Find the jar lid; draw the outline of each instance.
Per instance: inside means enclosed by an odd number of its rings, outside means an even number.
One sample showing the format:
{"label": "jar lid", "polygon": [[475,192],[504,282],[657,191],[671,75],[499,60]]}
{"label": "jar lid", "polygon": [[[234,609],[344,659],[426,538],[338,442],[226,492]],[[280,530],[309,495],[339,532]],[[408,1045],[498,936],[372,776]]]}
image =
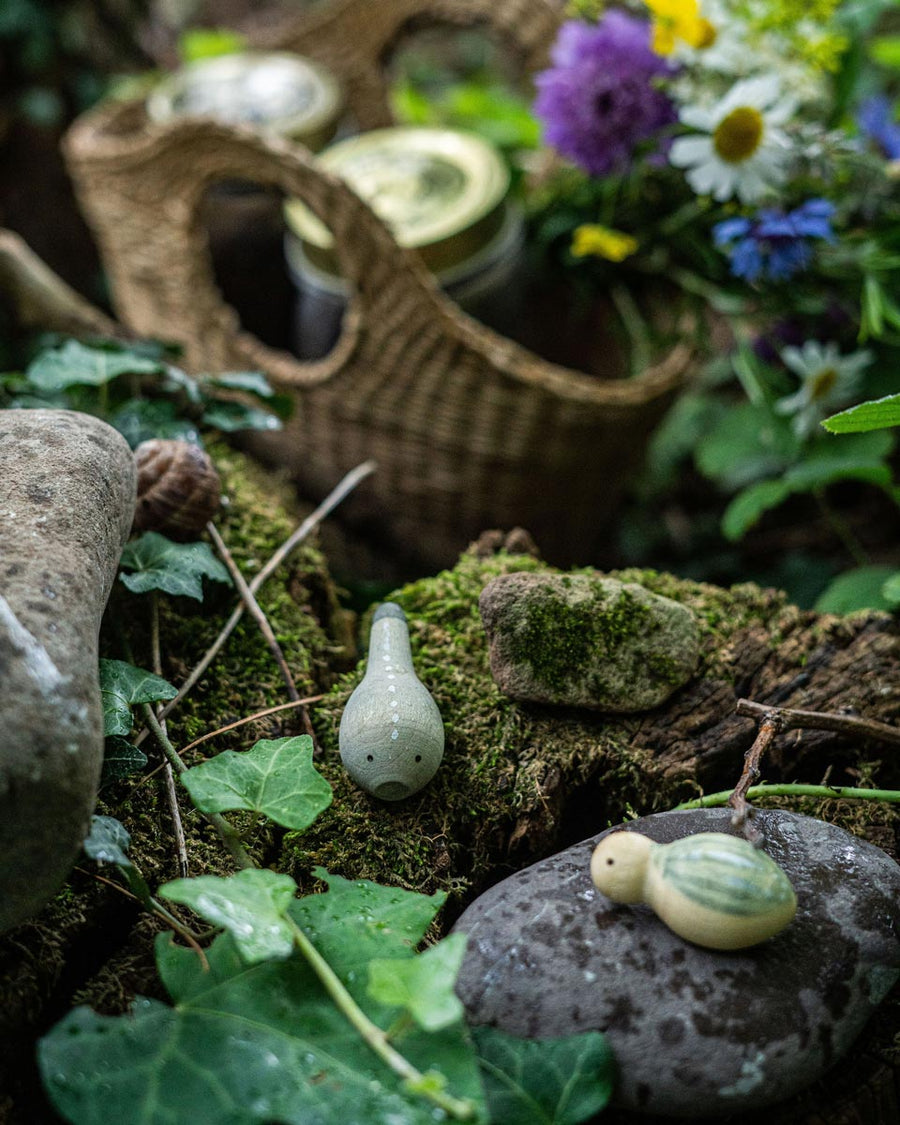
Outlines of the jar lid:
{"label": "jar lid", "polygon": [[314,150],[326,144],[334,134],[342,104],[341,92],[336,79],[326,68],[308,58],[284,52],[256,52],[249,51],[203,59],[188,64],[162,81],[147,97],[146,108],[150,119],[161,124],[177,117],[210,117],[227,123],[248,124],[299,140]]}
{"label": "jar lid", "polygon": [[[459,263],[480,250],[501,228],[510,179],[509,170],[496,149],[477,135],[450,129],[403,126],[369,131],[336,143],[317,156],[320,166],[344,179],[373,209],[390,228],[401,246],[418,250],[427,267],[436,273]],[[299,199],[285,203],[285,216],[290,232],[300,239],[307,257],[322,269],[336,272],[332,233]]]}

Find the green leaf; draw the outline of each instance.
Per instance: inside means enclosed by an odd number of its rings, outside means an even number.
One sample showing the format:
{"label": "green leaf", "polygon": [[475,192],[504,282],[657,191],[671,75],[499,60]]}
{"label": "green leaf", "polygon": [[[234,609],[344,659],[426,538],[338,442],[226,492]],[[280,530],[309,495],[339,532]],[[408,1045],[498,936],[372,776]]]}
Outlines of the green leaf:
{"label": "green leaf", "polygon": [[892,609],[896,609],[900,604],[900,571],[895,571],[885,583],[882,589],[882,596]]}
{"label": "green leaf", "polygon": [[107,737],[115,735],[126,736],[131,732],[133,725],[131,705],[172,699],[177,693],[177,689],[159,676],[119,660],[101,659],[99,663],[99,679],[104,720],[104,733]]}
{"label": "green leaf", "polygon": [[873,39],[869,47],[870,57],[878,64],[895,69],[900,69],[900,36],[892,35],[890,36],[883,36]]}
{"label": "green leaf", "polygon": [[328,892],[293,900],[290,909],[291,916],[323,953],[349,991],[360,1001],[368,997],[367,964],[375,958],[411,956],[447,897],[441,891],[430,896],[361,880],[350,881],[316,867],[313,873],[328,884]]}
{"label": "green leaf", "polygon": [[91,826],[89,834],[82,845],[86,855],[96,862],[109,863],[124,867],[131,866],[132,862],[126,853],[131,841],[131,836],[118,819],[107,816],[94,815],[91,819]]}
{"label": "green leaf", "polygon": [[212,386],[244,391],[264,399],[268,399],[274,396],[274,390],[265,375],[258,371],[244,371],[240,372],[226,372],[221,374],[205,376],[202,381],[204,387]]}
{"label": "green leaf", "polygon": [[758,521],[765,512],[780,505],[788,498],[792,490],[782,479],[760,481],[752,484],[740,492],[731,500],[723,514],[721,525],[723,535],[730,541],[737,541]]}
{"label": "green leaf", "polygon": [[615,1065],[612,1052],[605,1037],[596,1031],[550,1040],[526,1040],[514,1038],[494,1028],[477,1027],[472,1029],[487,1094],[491,1125],[578,1125],[601,1112],[609,1102],[615,1081]]}
{"label": "green leaf", "polygon": [[101,785],[109,784],[144,769],[148,762],[147,756],[136,746],[120,735],[114,735],[106,738],[101,778]]}
{"label": "green leaf", "polygon": [[245,50],[247,45],[246,37],[238,32],[222,28],[190,28],[181,32],[178,39],[178,52],[182,62],[189,63],[194,61],[226,55]]}
{"label": "green leaf", "polygon": [[222,400],[211,400],[203,411],[202,420],[205,424],[225,432],[234,432],[247,429],[266,431],[279,430],[282,426],[281,420],[273,413],[237,402]]}
{"label": "green leaf", "polygon": [[114,864],[124,877],[133,894],[151,911],[154,907],[149,889],[142,875],[126,852],[132,839],[124,826],[113,817],[94,815],[91,820],[91,829],[82,846],[86,855],[96,862]]}
{"label": "green leaf", "polygon": [[263,814],[282,826],[295,830],[306,829],[332,801],[332,788],[312,764],[313,743],[308,735],[271,740],[259,740],[251,750],[242,752],[226,751],[182,774],[182,779],[196,807],[204,812],[215,813],[231,810],[246,810]]}
{"label": "green leaf", "polygon": [[141,537],[126,544],[120,560],[120,566],[135,573],[119,575],[127,588],[136,593],[160,590],[170,595],[191,597],[203,601],[203,592],[201,578],[205,577],[218,582],[231,583],[227,568],[213,554],[208,544],[202,542],[176,543],[157,532],[145,532]]}
{"label": "green leaf", "polygon": [[454,985],[465,953],[466,937],[462,934],[452,934],[414,958],[396,959],[374,959],[369,964],[369,995],[381,1003],[405,1008],[417,1023],[427,1030],[438,1030],[462,1019],[464,1012],[462,1004],[454,992]]}
{"label": "green leaf", "polygon": [[110,416],[109,421],[125,438],[132,449],[142,442],[154,438],[173,439],[199,443],[199,434],[195,424],[179,414],[175,402],[161,399],[131,399]]}
{"label": "green leaf", "polygon": [[886,610],[892,609],[892,602],[884,595],[884,587],[896,574],[896,567],[885,565],[868,565],[846,571],[833,580],[817,599],[814,608],[819,612],[835,613],[840,614],[868,608]]}
{"label": "green leaf", "polygon": [[248,964],[271,959],[285,958],[291,954],[294,944],[293,928],[284,915],[296,892],[296,885],[290,876],[263,869],[249,869],[228,877],[205,876],[171,881],[160,888],[160,896],[188,906],[208,921],[230,933],[243,961]]}
{"label": "green leaf", "polygon": [[[192,951],[174,946],[166,935],[156,940],[159,970],[176,997],[174,1007],[140,998],[126,1017],[109,1018],[78,1007],[39,1041],[38,1060],[45,1088],[56,1109],[73,1125],[170,1125],[187,1121],[194,1125],[269,1125],[275,1121],[295,1125],[435,1125],[435,1106],[414,1093],[381,1062],[331,1000],[305,960],[299,956],[247,966],[240,962],[230,935],[219,936],[207,952],[208,969]],[[393,1043],[415,1066],[455,1096],[472,1100],[472,1125],[486,1125],[487,1116],[474,1050],[465,1028],[460,1024],[433,1034],[413,1026]],[[353,944],[353,920],[345,920],[343,942]]]}
{"label": "green leaf", "polygon": [[800,444],[787,418],[774,414],[766,405],[755,405],[748,402],[738,404],[728,411],[696,445],[695,459],[699,472],[730,490],[740,488],[780,472],[797,458]]}
{"label": "green leaf", "polygon": [[31,385],[41,390],[50,392],[62,390],[74,385],[97,386],[105,384],[123,374],[158,374],[164,370],[164,365],[157,361],[135,353],[120,350],[112,351],[86,346],[74,340],[69,340],[62,347],[43,352],[27,367],[26,376]]}
{"label": "green leaf", "polygon": [[900,425],[900,393],[876,400],[865,402],[829,417],[822,422],[823,427],[832,433],[852,433],[886,428]]}

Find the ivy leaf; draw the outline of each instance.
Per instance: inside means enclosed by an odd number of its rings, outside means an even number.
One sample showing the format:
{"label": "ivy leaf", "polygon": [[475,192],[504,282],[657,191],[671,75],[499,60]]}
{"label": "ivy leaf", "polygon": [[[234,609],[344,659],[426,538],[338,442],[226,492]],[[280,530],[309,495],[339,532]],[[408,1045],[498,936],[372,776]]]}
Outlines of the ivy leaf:
{"label": "ivy leaf", "polygon": [[240,372],[227,372],[215,375],[205,376],[203,380],[203,385],[243,391],[264,399],[268,399],[274,396],[275,392],[265,375],[258,371],[242,371]]}
{"label": "ivy leaf", "polygon": [[132,866],[132,862],[126,853],[131,841],[130,835],[122,823],[113,817],[94,815],[91,819],[91,826],[89,834],[82,845],[86,855],[95,862],[110,863],[119,866]]}
{"label": "ivy leaf", "polygon": [[865,402],[829,417],[822,422],[823,427],[831,433],[852,433],[892,427],[900,425],[900,393],[879,399]]}
{"label": "ivy leaf", "polygon": [[262,814],[284,827],[295,830],[306,829],[332,802],[331,786],[314,767],[312,760],[313,744],[308,735],[271,740],[260,740],[248,752],[225,751],[213,758],[184,772],[181,777],[196,807],[207,814],[233,810],[247,810]]}
{"label": "ivy leaf", "polygon": [[231,579],[226,568],[213,554],[208,544],[200,542],[176,543],[157,532],[149,531],[136,540],[127,543],[120,559],[120,566],[135,573],[120,575],[121,580],[132,592],[143,593],[153,590],[159,590],[174,596],[187,596],[203,601],[202,577],[230,584]]}
{"label": "ivy leaf", "polygon": [[162,399],[131,399],[110,417],[110,424],[122,434],[132,449],[144,441],[154,438],[173,439],[199,443],[199,433],[194,423],[180,415],[174,402]]}
{"label": "ivy leaf", "polygon": [[282,424],[279,418],[273,413],[238,402],[225,400],[211,400],[205,408],[202,417],[203,422],[224,432],[233,432],[247,429],[269,431],[281,429]]}
{"label": "ivy leaf", "polygon": [[433,1031],[446,1027],[462,1019],[464,1010],[461,1002],[454,992],[454,985],[465,953],[466,935],[452,934],[415,957],[400,959],[376,959],[369,963],[369,995],[380,1003],[405,1008],[417,1023],[426,1030]]}
{"label": "ivy leaf", "polygon": [[99,679],[104,722],[104,732],[107,737],[115,735],[126,736],[131,732],[133,725],[131,705],[172,699],[177,693],[177,689],[159,676],[119,660],[101,659],[99,663]]}
{"label": "ivy leaf", "polygon": [[367,965],[375,958],[411,957],[447,896],[440,891],[431,896],[361,880],[350,881],[316,867],[312,873],[327,883],[328,892],[293,900],[290,909],[291,916],[316,944],[350,992],[360,1001],[368,996]]}
{"label": "ivy leaf", "polygon": [[158,361],[133,352],[118,350],[113,351],[89,347],[75,340],[70,340],[58,348],[42,352],[26,369],[26,377],[32,386],[46,392],[60,391],[72,386],[101,386],[123,374],[158,374],[164,371],[164,365]]}
{"label": "ivy leaf", "polygon": [[600,1113],[610,1101],[615,1077],[614,1059],[606,1038],[597,1031],[548,1040],[525,1040],[512,1037],[494,1028],[477,1027],[472,1030],[487,1095],[491,1125],[577,1125]]}
{"label": "ivy leaf", "polygon": [[[240,961],[231,936],[224,933],[207,950],[208,970],[191,950],[173,945],[167,935],[159,935],[156,947],[160,973],[173,994],[174,1006],[140,998],[126,1017],[105,1017],[77,1007],[38,1043],[38,1060],[45,1088],[56,1109],[73,1125],[167,1125],[188,1120],[193,1125],[265,1125],[275,1121],[300,1125],[344,1125],[390,1121],[392,1125],[434,1125],[435,1106],[412,1091],[372,1051],[332,1001],[306,961],[298,955],[248,966]],[[392,1042],[433,1084],[473,1103],[472,1125],[486,1125],[487,1117],[476,1057],[467,1031],[460,1025],[430,1034],[414,1026]],[[353,921],[345,917],[340,943],[351,948],[355,940]]]}
{"label": "ivy leaf", "polygon": [[105,745],[101,779],[101,785],[109,784],[144,769],[148,762],[147,756],[136,746],[120,735],[114,735],[106,738]]}
{"label": "ivy leaf", "polygon": [[202,876],[194,878],[174,880],[162,886],[159,892],[162,897],[187,905],[208,921],[230,933],[244,962],[250,964],[265,960],[285,958],[291,954],[294,944],[293,928],[284,916],[297,890],[295,882],[290,876],[263,869],[249,869],[228,877]]}
{"label": "ivy leaf", "polygon": [[890,610],[894,605],[885,595],[885,584],[896,576],[896,567],[888,565],[869,565],[855,568],[838,575],[821,594],[815,604],[816,611],[823,613],[848,613],[863,609]]}
{"label": "ivy leaf", "polygon": [[106,816],[93,815],[91,819],[91,826],[89,834],[82,844],[83,850],[88,857],[96,862],[113,864],[121,872],[133,894],[150,910],[155,907],[146,881],[127,853],[131,840],[130,834],[117,819]]}

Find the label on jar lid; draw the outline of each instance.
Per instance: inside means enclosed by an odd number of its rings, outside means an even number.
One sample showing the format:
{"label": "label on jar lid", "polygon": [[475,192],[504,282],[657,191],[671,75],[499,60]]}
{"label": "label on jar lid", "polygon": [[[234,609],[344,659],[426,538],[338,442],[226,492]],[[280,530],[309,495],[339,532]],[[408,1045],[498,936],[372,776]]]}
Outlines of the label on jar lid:
{"label": "label on jar lid", "polygon": [[148,97],[146,105],[148,115],[153,121],[164,122],[177,117],[210,117],[222,122],[254,125],[302,141],[312,148],[320,147],[333,136],[341,106],[340,90],[334,76],[320,65],[301,56],[278,52],[266,53],[242,52],[197,61],[186,66],[162,82]]}
{"label": "label on jar lid", "polygon": [[[343,178],[391,228],[400,246],[418,249],[429,268],[442,270],[478,251],[502,226],[504,202],[509,188],[509,170],[494,147],[476,135],[448,129],[397,127],[370,131],[335,144],[318,155],[321,166]],[[330,232],[300,200],[290,200],[285,206],[286,221],[292,233],[300,239],[309,258],[323,268],[334,269],[333,240]]]}

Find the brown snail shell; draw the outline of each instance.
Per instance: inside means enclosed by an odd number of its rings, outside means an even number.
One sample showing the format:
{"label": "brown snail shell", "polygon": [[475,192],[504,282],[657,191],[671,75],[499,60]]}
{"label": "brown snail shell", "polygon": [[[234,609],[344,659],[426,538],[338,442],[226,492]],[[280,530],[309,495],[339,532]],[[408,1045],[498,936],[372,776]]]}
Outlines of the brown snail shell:
{"label": "brown snail shell", "polygon": [[176,539],[189,537],[202,530],[218,509],[221,497],[221,484],[218,474],[207,453],[200,447],[190,442],[172,439],[152,439],[139,444],[133,452],[138,473],[136,505],[132,531],[157,531]]}

